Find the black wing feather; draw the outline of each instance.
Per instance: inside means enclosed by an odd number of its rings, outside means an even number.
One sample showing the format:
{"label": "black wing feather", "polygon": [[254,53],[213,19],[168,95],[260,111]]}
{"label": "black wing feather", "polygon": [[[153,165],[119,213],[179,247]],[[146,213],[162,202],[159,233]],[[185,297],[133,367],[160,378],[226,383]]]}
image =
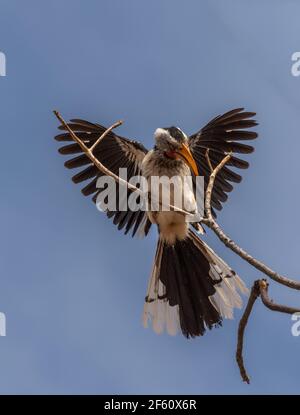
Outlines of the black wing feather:
{"label": "black wing feather", "polygon": [[[95,149],[94,154],[100,162],[114,173],[119,174],[119,168],[127,168],[127,176],[128,180],[134,175],[141,174],[140,166],[145,154],[147,153],[147,149],[139,142],[121,137],[110,131]],[[96,186],[98,178],[103,174],[91,163],[89,158],[83,153],[79,145],[74,142],[68,131],[58,135],[54,138],[60,142],[73,142],[60,148],[59,153],[65,155],[78,155],[65,162],[65,166],[70,169],[84,167],[84,169],[74,175],[72,179],[74,183],[80,183],[92,179],[86,186],[82,188],[82,193],[86,196],[93,195],[92,199],[95,204],[100,191]],[[106,211],[107,216],[113,219],[113,223],[120,229],[125,228],[125,234],[134,226],[132,237],[138,232],[146,235],[149,231],[151,224],[148,219],[145,212],[140,210],[135,212],[129,210],[125,211]],[[94,124],[84,120],[78,119],[71,119],[68,125],[85,144],[89,147],[103,134],[106,128],[99,124]],[[66,130],[66,126],[62,126],[57,127],[61,130]],[[117,199],[119,192],[119,185],[117,182]],[[128,196],[130,195],[130,191],[128,191]],[[116,205],[118,206],[118,200]]]}
{"label": "black wing feather", "polygon": [[[252,153],[254,150],[253,146],[247,145],[239,142],[245,140],[247,141],[256,139],[258,135],[253,131],[245,131],[244,128],[251,128],[259,124],[251,118],[257,115],[253,112],[247,112],[242,108],[238,108],[221,115],[217,116],[198,132],[189,137],[189,142],[190,148],[198,167],[199,173],[204,175],[204,180],[205,188],[207,187],[210,173],[210,168],[207,161],[206,153],[209,148],[209,156],[212,166],[216,167],[229,152],[244,154]],[[248,162],[233,155],[227,164],[218,174],[215,181],[215,185],[212,194],[212,206],[218,210],[222,209],[221,202],[224,202],[228,199],[226,194],[234,188],[230,182],[238,183],[243,179],[240,175],[229,168],[229,166],[241,169],[246,169],[250,166]]]}

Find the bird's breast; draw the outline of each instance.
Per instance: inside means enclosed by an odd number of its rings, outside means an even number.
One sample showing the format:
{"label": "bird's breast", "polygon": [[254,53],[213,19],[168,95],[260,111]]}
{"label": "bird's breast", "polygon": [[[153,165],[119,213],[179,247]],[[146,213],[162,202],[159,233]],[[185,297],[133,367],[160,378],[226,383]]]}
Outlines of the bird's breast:
{"label": "bird's breast", "polygon": [[180,160],[171,160],[158,156],[152,151],[146,155],[142,165],[142,174],[147,180],[149,193],[151,202],[147,213],[151,222],[158,224],[160,235],[168,244],[174,244],[177,239],[182,240],[187,236],[188,226],[185,215],[179,213],[170,208],[171,205],[190,212],[196,212],[197,208],[193,188],[190,169],[185,163]]}

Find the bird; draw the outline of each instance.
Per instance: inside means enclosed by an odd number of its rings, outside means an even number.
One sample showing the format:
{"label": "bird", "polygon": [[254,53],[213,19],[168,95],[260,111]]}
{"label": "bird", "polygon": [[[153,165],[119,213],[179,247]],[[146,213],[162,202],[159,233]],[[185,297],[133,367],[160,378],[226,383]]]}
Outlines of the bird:
{"label": "bird", "polygon": [[[158,234],[158,241],[144,304],[142,319],[144,327],[151,326],[156,333],[166,332],[171,335],[181,332],[187,339],[202,336],[209,329],[220,326],[224,318],[233,318],[233,310],[242,306],[242,295],[248,292],[246,285],[233,269],[208,246],[203,237],[205,230],[201,223],[191,223],[187,220],[186,215],[171,209],[164,211],[161,207],[155,211],[144,209],[130,210],[120,210],[117,203],[113,210],[107,210],[106,214],[120,230],[132,235],[147,236],[152,227],[156,227]],[[215,117],[196,133],[188,135],[178,127],[157,128],[154,133],[154,146],[150,151],[138,141],[120,136],[111,130],[93,151],[94,156],[113,173],[118,174],[120,168],[126,168],[128,180],[134,176],[141,176],[148,182],[154,177],[171,177],[175,175],[181,178],[202,176],[206,191],[211,172],[223,159],[228,154],[232,155],[216,177],[211,198],[212,215],[216,218],[233,188],[233,184],[241,182],[242,177],[236,170],[248,169],[249,163],[238,155],[254,152],[254,147],[241,141],[255,140],[259,136],[254,130],[248,130],[259,124],[253,118],[257,113],[247,111],[243,108],[236,108]],[[64,164],[67,169],[80,169],[72,178],[74,183],[86,183],[81,191],[84,196],[91,196],[94,204],[103,190],[97,186],[97,180],[104,175],[91,161],[78,144],[73,139],[65,124],[58,127],[62,132],[54,137],[64,145],[58,149],[60,154],[71,156]],[[107,129],[103,125],[76,118],[69,121],[67,125],[88,147],[92,146]],[[188,197],[190,209],[187,213],[197,210],[194,185],[189,188]],[[117,183],[116,199],[120,198],[121,183]],[[133,190],[129,190],[126,197],[130,197]]]}

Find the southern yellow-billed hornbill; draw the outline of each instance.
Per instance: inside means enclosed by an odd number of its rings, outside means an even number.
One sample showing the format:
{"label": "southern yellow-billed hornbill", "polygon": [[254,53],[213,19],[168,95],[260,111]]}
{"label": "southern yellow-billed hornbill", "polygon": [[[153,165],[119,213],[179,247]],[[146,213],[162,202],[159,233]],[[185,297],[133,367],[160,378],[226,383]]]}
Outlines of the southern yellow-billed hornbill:
{"label": "southern yellow-billed hornbill", "polygon": [[[145,302],[143,318],[145,327],[151,319],[155,332],[161,332],[166,328],[169,334],[175,334],[180,328],[185,337],[203,335],[206,329],[221,324],[222,317],[232,318],[233,308],[241,306],[241,300],[238,290],[245,293],[246,289],[241,280],[229,266],[220,258],[192,230],[182,214],[172,211],[161,211],[153,212],[141,210],[135,211],[129,210],[123,211],[117,210],[106,212],[108,217],[113,219],[113,223],[127,233],[147,235],[152,224],[157,224],[159,238],[156,253]],[[178,127],[160,128],[155,131],[155,147],[149,151],[139,142],[127,139],[111,132],[106,136],[94,150],[94,155],[112,172],[119,175],[119,168],[127,168],[127,179],[140,174],[148,180],[153,176],[184,176],[192,174],[204,176],[204,186],[207,187],[211,167],[217,166],[227,153],[252,153],[253,147],[240,142],[257,138],[256,132],[244,130],[258,124],[252,118],[256,113],[245,112],[243,108],[238,108],[216,117],[198,132],[188,137]],[[102,190],[96,187],[97,180],[102,174],[82,151],[76,142],[60,148],[59,152],[64,155],[79,154],[64,163],[67,168],[84,168],[72,178],[76,184],[92,179],[81,191],[86,196],[93,195],[94,203]],[[211,200],[213,211],[222,209],[222,203],[227,200],[227,193],[233,189],[232,183],[239,183],[242,177],[229,167],[246,169],[249,163],[233,155],[216,177]],[[91,146],[107,128],[79,119],[72,119],[68,125],[87,146]],[[56,136],[56,140],[62,142],[73,141],[69,133],[65,132]],[[195,200],[193,192],[190,196],[192,204]],[[209,161],[206,153],[209,148]],[[199,223],[198,229],[202,229]]]}

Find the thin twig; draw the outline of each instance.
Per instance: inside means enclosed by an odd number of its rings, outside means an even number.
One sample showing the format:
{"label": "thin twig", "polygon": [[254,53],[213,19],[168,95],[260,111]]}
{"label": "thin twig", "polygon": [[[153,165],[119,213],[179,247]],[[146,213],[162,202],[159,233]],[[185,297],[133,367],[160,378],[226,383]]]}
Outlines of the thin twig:
{"label": "thin twig", "polygon": [[213,167],[211,163],[210,156],[209,158],[209,153],[210,149],[208,147],[205,153],[205,157],[209,166],[211,172],[213,172]]}
{"label": "thin twig", "polygon": [[259,295],[259,290],[258,281],[255,281],[252,287],[248,302],[239,324],[238,331],[238,337],[236,355],[236,360],[239,367],[241,376],[244,382],[250,384],[250,379],[248,375],[244,365],[243,354],[244,334],[246,326],[254,304],[257,299]]}
{"label": "thin twig", "polygon": [[300,309],[274,303],[269,297],[268,294],[268,286],[269,286],[268,282],[264,279],[260,280],[259,281],[259,286],[261,299],[264,305],[271,310],[289,314],[299,313]]}
{"label": "thin twig", "polygon": [[210,175],[209,182],[206,190],[205,199],[205,212],[208,220],[210,221],[214,221],[211,210],[211,201],[212,193],[216,177],[218,173],[225,165],[230,159],[231,157],[231,153],[227,155],[226,155],[218,165],[212,171]]}
{"label": "thin twig", "polygon": [[238,245],[229,237],[225,233],[220,227],[215,220],[205,219],[204,218],[202,222],[208,226],[218,237],[226,246],[246,261],[251,265],[275,281],[281,284],[300,291],[300,282],[290,279],[276,272],[262,262],[258,260],[252,256]]}
{"label": "thin twig", "polygon": [[238,335],[236,355],[236,360],[238,364],[241,376],[244,381],[249,384],[250,380],[244,365],[243,354],[244,334],[247,323],[255,302],[260,295],[262,301],[265,306],[273,311],[276,311],[289,314],[299,313],[300,309],[283,305],[276,304],[269,298],[268,293],[268,287],[269,285],[266,279],[262,279],[260,280],[256,280],[253,285],[251,291],[246,308],[240,321],[238,331]]}
{"label": "thin twig", "polygon": [[[120,184],[127,186],[131,190],[136,191],[141,194],[143,192],[139,189],[118,176],[105,167],[93,154],[90,148],[86,146],[82,140],[77,136],[65,121],[62,117],[58,111],[53,111],[55,115],[61,123],[67,130],[70,134],[74,141],[80,146],[83,151],[96,167],[103,173],[111,177],[115,180]],[[118,122],[113,125],[120,125],[120,122]],[[113,126],[108,129],[111,131]],[[108,130],[103,133],[106,135]],[[104,137],[102,135],[100,138]]]}
{"label": "thin twig", "polygon": [[89,149],[92,152],[109,132],[121,125],[122,125],[123,121],[121,120],[119,120],[110,127],[104,131],[104,132],[97,140]]}

